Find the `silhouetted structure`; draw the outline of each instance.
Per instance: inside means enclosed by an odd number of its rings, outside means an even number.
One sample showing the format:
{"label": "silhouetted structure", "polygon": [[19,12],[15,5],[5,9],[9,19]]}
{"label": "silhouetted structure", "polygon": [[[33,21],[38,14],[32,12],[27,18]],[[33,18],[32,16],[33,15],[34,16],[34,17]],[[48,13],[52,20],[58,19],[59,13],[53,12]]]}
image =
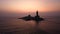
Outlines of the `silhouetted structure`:
{"label": "silhouetted structure", "polygon": [[38,10],[36,13],[36,17],[35,15],[34,20],[38,22],[38,21],[42,21],[44,19],[42,18],[38,15]]}
{"label": "silhouetted structure", "polygon": [[31,15],[30,15],[20,18],[17,19],[22,19],[27,21],[32,20],[33,16],[32,18]]}
{"label": "silhouetted structure", "polygon": [[27,21],[32,20],[36,21],[37,22],[44,20],[45,19],[41,18],[38,14],[38,10],[36,13],[36,15],[37,16],[33,17],[30,15],[20,18],[17,19],[22,19]]}

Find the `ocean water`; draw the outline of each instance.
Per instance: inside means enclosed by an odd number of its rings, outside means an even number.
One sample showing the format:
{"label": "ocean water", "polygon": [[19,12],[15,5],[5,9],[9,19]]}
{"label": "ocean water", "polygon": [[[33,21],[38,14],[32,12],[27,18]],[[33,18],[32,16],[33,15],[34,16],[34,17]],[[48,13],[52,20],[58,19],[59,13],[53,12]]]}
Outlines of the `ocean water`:
{"label": "ocean water", "polygon": [[31,20],[32,21],[25,21],[21,19],[17,19],[17,17],[0,17],[0,34],[60,34],[60,18],[55,18],[57,17],[53,18],[55,17],[46,18],[48,17],[44,18],[44,20],[40,22],[39,22],[38,26],[35,21]]}

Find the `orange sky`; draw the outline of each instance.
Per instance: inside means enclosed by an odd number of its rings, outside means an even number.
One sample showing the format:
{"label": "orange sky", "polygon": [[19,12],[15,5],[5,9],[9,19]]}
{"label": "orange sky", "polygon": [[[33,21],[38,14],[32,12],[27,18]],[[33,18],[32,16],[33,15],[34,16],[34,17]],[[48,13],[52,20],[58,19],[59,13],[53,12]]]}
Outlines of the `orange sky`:
{"label": "orange sky", "polygon": [[0,1],[1,3],[1,7],[0,7],[2,10],[11,11],[36,11],[36,10],[44,12],[42,11],[59,11],[60,4],[59,0],[2,0]]}

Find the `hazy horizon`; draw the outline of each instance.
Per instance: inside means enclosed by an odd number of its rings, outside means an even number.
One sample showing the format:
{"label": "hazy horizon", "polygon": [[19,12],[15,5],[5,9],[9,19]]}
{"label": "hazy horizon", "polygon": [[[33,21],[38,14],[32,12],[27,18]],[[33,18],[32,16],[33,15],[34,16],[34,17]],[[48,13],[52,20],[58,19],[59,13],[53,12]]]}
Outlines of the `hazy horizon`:
{"label": "hazy horizon", "polygon": [[43,16],[47,15],[50,16],[50,15],[55,16],[56,15],[57,16],[58,15],[59,17],[60,8],[59,10],[60,5],[60,1],[58,0],[0,0],[0,7],[1,5],[0,10],[0,16],[12,16],[10,17],[15,16],[22,16],[29,15],[30,14],[34,16],[36,11],[38,10],[39,14]]}
{"label": "hazy horizon", "polygon": [[[5,11],[0,11],[0,17],[21,17],[28,16],[30,13],[31,16],[35,16],[36,15],[36,11],[34,12],[11,12],[7,11],[9,12]],[[60,14],[59,16],[60,12],[60,11],[57,11],[53,12],[55,11],[47,12],[42,12],[38,11],[40,16],[42,17],[46,16],[44,17],[49,17],[47,16],[52,17],[60,17]]]}

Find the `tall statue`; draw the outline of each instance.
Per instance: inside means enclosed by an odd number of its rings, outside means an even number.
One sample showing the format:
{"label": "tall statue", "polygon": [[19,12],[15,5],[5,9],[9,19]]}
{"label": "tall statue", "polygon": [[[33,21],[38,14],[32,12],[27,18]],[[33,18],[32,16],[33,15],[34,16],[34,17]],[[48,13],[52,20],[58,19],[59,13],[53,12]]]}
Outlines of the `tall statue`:
{"label": "tall statue", "polygon": [[36,16],[38,16],[38,10],[36,13]]}

